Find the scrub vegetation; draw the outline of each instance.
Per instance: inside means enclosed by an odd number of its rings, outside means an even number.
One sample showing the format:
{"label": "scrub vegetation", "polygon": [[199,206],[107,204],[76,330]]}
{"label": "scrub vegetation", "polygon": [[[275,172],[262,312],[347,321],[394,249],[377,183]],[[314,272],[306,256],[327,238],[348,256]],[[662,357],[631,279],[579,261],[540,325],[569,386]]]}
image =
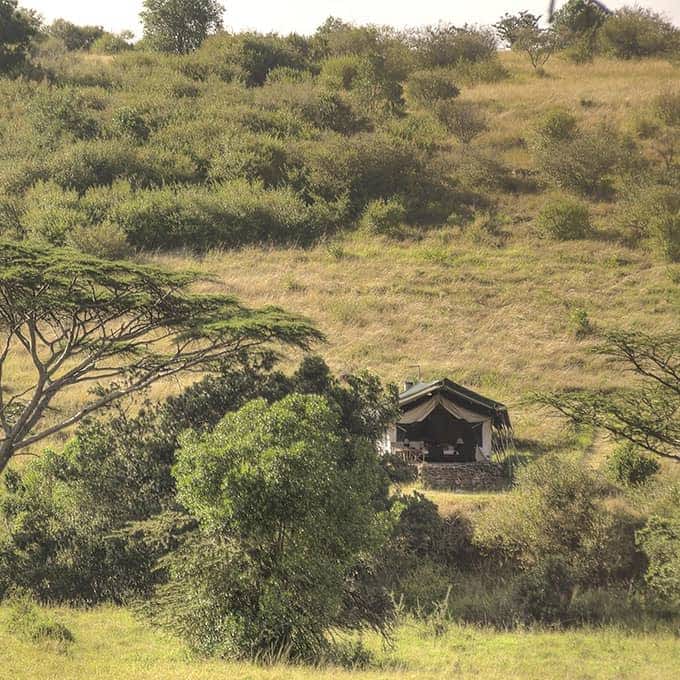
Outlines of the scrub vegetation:
{"label": "scrub vegetation", "polygon": [[[1,662],[15,678],[155,677],[560,678],[578,671],[591,678],[674,677],[680,616],[680,385],[680,70],[680,30],[641,7],[605,15],[584,0],[568,0],[547,28],[528,12],[502,17],[494,27],[435,25],[404,31],[329,19],[311,36],[224,32],[215,0],[145,0],[143,40],[59,20],[48,26],[11,0],[0,0],[0,16],[9,28],[0,38],[0,430],[0,618]],[[446,376],[508,404],[514,436],[500,457],[508,477],[507,491],[471,494],[425,490],[397,460],[379,456],[376,443],[397,413],[397,382],[414,374],[416,363],[423,379]]]}

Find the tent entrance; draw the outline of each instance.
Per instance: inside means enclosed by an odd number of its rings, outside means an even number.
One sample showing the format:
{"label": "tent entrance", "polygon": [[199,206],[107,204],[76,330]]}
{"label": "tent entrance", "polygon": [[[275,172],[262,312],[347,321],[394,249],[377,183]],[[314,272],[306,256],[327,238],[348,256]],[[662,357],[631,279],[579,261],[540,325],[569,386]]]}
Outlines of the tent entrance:
{"label": "tent entrance", "polygon": [[455,416],[441,403],[432,404],[428,402],[410,412],[405,412],[397,425],[397,438],[399,442],[422,443],[426,454],[424,459],[428,462],[472,462],[476,460],[476,448],[482,446],[482,422],[472,423]]}

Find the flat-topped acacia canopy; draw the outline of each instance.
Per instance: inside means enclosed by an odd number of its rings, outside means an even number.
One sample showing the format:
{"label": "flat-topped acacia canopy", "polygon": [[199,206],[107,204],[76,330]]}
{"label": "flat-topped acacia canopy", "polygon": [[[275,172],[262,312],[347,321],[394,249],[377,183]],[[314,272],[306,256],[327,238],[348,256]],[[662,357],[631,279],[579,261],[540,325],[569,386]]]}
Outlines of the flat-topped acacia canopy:
{"label": "flat-topped acacia canopy", "polygon": [[[89,414],[126,395],[142,390],[157,380],[188,371],[205,371],[273,342],[305,349],[323,336],[305,319],[272,306],[254,310],[243,306],[232,296],[191,293],[191,286],[207,276],[192,271],[172,272],[159,267],[131,262],[103,260],[72,250],[31,243],[0,242],[0,472],[16,452],[78,422]],[[43,426],[43,416],[57,395],[76,385],[94,386],[83,403],[73,412],[61,414],[57,421]],[[29,363],[31,378],[19,385],[9,373],[9,361],[22,353]]]}

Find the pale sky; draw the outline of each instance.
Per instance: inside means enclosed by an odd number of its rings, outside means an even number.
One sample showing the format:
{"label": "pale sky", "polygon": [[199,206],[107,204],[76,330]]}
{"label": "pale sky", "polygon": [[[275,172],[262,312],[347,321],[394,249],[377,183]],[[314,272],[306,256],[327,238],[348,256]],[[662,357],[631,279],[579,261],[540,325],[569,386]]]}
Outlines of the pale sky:
{"label": "pale sky", "polygon": [[[548,0],[483,0],[460,2],[453,0],[341,0],[289,0],[282,2],[259,0],[222,0],[226,7],[225,26],[231,30],[255,29],[261,32],[311,33],[329,14],[351,22],[385,24],[401,27],[436,23],[440,20],[457,24],[470,23],[489,24],[495,22],[505,11],[513,13],[523,9],[546,15]],[[102,25],[105,29],[116,32],[127,28],[141,34],[138,17],[143,0],[19,0],[20,5],[38,10],[49,23],[58,16],[79,24]],[[664,14],[680,26],[680,0],[640,0],[639,4]],[[612,9],[634,4],[635,0],[612,0],[606,3]]]}

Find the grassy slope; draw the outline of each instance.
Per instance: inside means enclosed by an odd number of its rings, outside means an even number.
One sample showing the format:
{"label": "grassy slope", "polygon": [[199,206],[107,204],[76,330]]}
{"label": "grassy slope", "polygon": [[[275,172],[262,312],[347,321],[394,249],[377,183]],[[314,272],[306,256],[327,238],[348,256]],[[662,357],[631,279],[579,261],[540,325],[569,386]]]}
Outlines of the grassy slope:
{"label": "grassy slope", "polygon": [[[198,263],[192,256],[166,255],[155,258],[174,267],[199,266],[217,278],[207,289],[233,292],[249,304],[275,304],[309,315],[329,337],[329,343],[322,351],[337,371],[369,368],[396,382],[414,371],[408,367],[419,362],[425,377],[447,375],[509,403],[521,437],[550,441],[555,427],[519,404],[532,389],[619,383],[623,376],[607,372],[587,351],[590,341],[576,341],[570,316],[576,308],[584,309],[595,326],[626,325],[652,331],[673,328],[680,314],[680,288],[668,265],[644,251],[624,248],[609,237],[615,205],[611,203],[591,204],[598,235],[586,241],[553,243],[534,236],[533,222],[546,194],[500,194],[496,197],[509,239],[503,248],[481,246],[451,227],[434,231],[419,241],[391,242],[356,232],[308,250],[251,248],[209,254]],[[477,140],[513,169],[532,168],[531,156],[524,143],[533,122],[542,112],[560,105],[574,111],[583,127],[610,120],[625,130],[634,116],[644,111],[651,97],[678,81],[678,69],[665,62],[649,61],[629,63],[600,60],[591,65],[575,66],[559,60],[549,63],[548,78],[536,78],[518,55],[503,54],[512,76],[509,80],[465,89],[460,98],[480,102],[488,113],[490,129]]]}
{"label": "grassy slope", "polygon": [[376,638],[369,638],[367,642],[377,653],[375,669],[351,672],[331,668],[321,669],[274,666],[266,668],[251,665],[192,659],[178,642],[139,623],[122,609],[100,608],[89,612],[61,609],[54,613],[74,632],[75,642],[67,652],[61,653],[45,644],[30,644],[0,631],[0,676],[17,680],[59,680],[190,679],[272,680],[283,677],[292,680],[343,678],[373,680],[397,677],[407,679],[456,678],[519,679],[580,678],[584,679],[627,678],[673,678],[680,663],[680,647],[671,631],[631,635],[616,629],[589,629],[567,632],[522,632],[502,633],[468,627],[453,627],[441,637],[435,637],[421,626],[406,625],[399,628],[393,648],[384,649]]}
{"label": "grassy slope", "polygon": [[[647,252],[626,248],[609,239],[615,203],[591,203],[599,236],[583,241],[556,243],[535,238],[533,222],[547,196],[542,192],[518,194],[498,193],[495,197],[509,237],[504,247],[481,246],[452,226],[432,231],[420,241],[392,242],[358,233],[338,237],[334,242],[306,250],[254,248],[209,254],[199,261],[191,255],[162,255],[152,258],[174,267],[198,266],[217,278],[205,288],[233,293],[249,304],[275,304],[309,315],[330,338],[322,352],[337,371],[371,368],[386,379],[400,381],[419,363],[425,377],[448,375],[509,404],[519,438],[539,441],[544,448],[560,440],[555,423],[521,405],[530,390],[618,382],[626,377],[608,372],[587,351],[590,340],[576,341],[571,315],[576,308],[584,309],[596,326],[626,325],[651,330],[672,328],[680,315],[678,272]],[[556,59],[548,64],[549,77],[537,78],[519,55],[501,54],[512,75],[509,80],[464,89],[460,99],[480,102],[489,116],[489,129],[475,141],[516,171],[533,167],[525,141],[538,115],[560,105],[575,112],[582,126],[610,120],[625,129],[634,116],[645,110],[651,97],[677,83],[679,69],[663,61],[620,62],[604,60],[578,67]],[[56,405],[69,410],[83,397],[72,391]],[[28,364],[13,362],[18,384],[27,376]],[[178,386],[158,385],[151,396],[158,397]],[[52,444],[67,438],[63,432]]]}

